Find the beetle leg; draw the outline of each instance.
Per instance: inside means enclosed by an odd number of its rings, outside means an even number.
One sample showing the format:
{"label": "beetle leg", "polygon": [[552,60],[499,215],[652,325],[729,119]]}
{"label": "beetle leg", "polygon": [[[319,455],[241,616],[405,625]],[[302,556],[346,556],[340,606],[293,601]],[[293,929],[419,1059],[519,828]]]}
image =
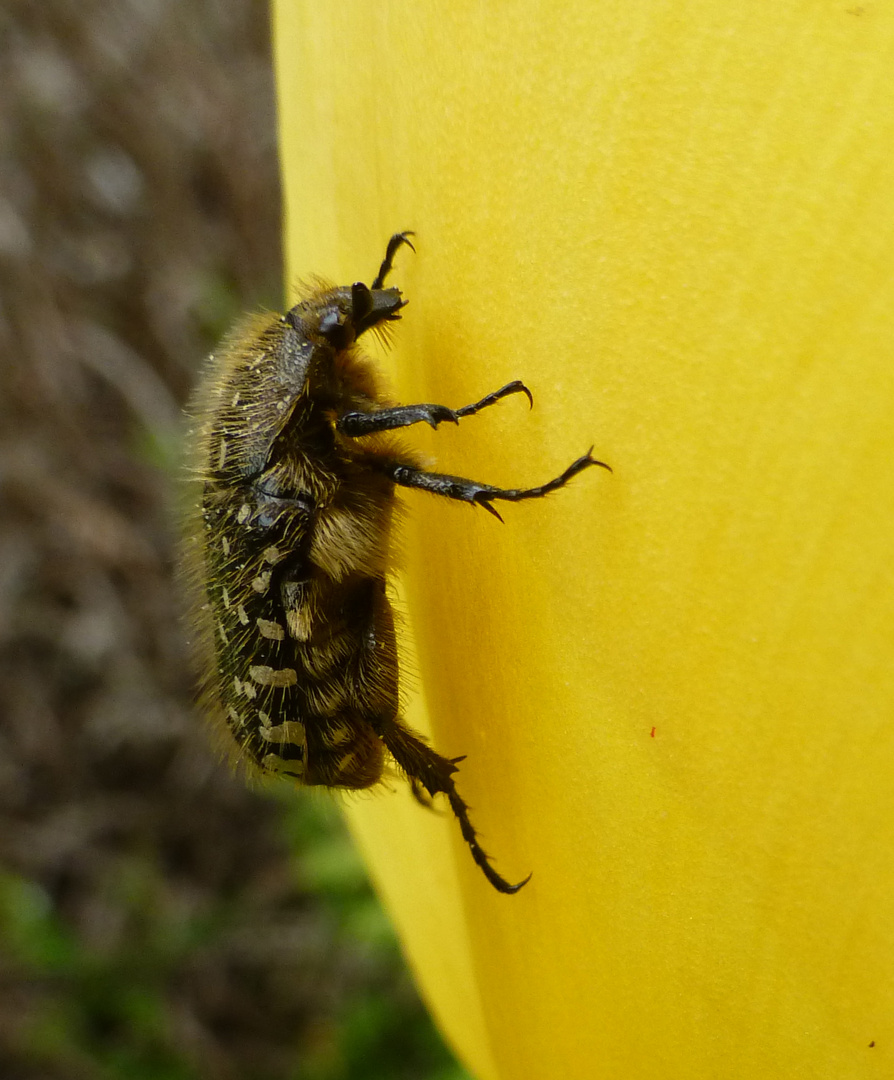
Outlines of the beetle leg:
{"label": "beetle leg", "polygon": [[392,235],[388,243],[386,253],[375,278],[370,287],[371,290],[381,289],[387,276],[393,268],[393,260],[394,256],[401,246],[405,245],[415,252],[415,247],[408,238],[416,234],[409,230]]}
{"label": "beetle leg", "polygon": [[524,393],[533,407],[533,398],[527,387],[519,380],[515,380],[477,402],[455,410],[445,406],[434,404],[421,404],[401,406],[370,412],[351,412],[343,414],[337,422],[337,429],[346,436],[355,437],[408,426],[424,421],[435,429],[442,422],[458,423],[459,419],[470,416],[496,403],[503,398],[518,393]]}
{"label": "beetle leg", "polygon": [[456,764],[440,755],[395,719],[375,721],[373,725],[378,732],[385,746],[407,778],[414,793],[421,787],[431,796],[441,793],[445,794],[460,826],[461,833],[469,848],[473,858],[488,880],[498,891],[509,894],[517,892],[529,879],[531,875],[515,885],[504,879],[492,866],[489,857],[479,843],[477,833],[471,822],[467,805],[457,792],[452,774],[458,770]]}
{"label": "beetle leg", "polygon": [[399,462],[384,462],[377,466],[385,471],[396,485],[420,489],[449,498],[482,506],[501,521],[501,516],[491,504],[495,499],[515,502],[542,497],[564,486],[578,473],[591,466],[597,466],[612,472],[610,465],[592,458],[592,448],[587,454],[577,459],[558,477],[540,486],[524,489],[503,489],[455,476],[430,472]]}
{"label": "beetle leg", "polygon": [[415,777],[409,776],[407,778],[413,798],[421,805],[427,809],[434,810],[434,805],[432,800],[422,785]]}

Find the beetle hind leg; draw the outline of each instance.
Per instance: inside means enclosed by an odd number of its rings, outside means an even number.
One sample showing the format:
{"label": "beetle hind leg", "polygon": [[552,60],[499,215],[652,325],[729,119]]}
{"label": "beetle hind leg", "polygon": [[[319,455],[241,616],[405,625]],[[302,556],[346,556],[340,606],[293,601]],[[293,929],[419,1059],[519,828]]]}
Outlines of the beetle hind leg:
{"label": "beetle hind leg", "polygon": [[432,797],[440,793],[445,794],[474,860],[494,888],[505,894],[514,894],[530,879],[530,875],[520,882],[513,884],[501,876],[494,868],[479,841],[477,832],[471,822],[468,806],[458,793],[453,777],[458,768],[454,762],[440,755],[395,719],[376,725],[385,746],[407,778],[412,790],[422,788]]}

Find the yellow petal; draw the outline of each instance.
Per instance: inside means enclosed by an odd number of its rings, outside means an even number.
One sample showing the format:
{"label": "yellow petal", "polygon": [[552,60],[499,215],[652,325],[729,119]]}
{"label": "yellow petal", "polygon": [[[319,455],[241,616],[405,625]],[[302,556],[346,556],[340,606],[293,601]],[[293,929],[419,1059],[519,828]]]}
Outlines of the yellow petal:
{"label": "yellow petal", "polygon": [[883,2],[732,4],[719,0],[489,4],[279,0],[276,33],[290,274],[370,281],[392,231],[416,229],[418,254],[401,251],[393,277],[410,300],[386,363],[400,400],[464,404],[516,377],[532,387],[535,410],[512,398],[451,430],[410,432],[441,469],[508,486],[546,481],[592,444],[615,474],[591,470],[546,501],[506,507],[505,520],[411,493],[403,586],[418,659],[407,717],[449,755],[467,754],[458,779],[487,845],[506,877],[535,876],[517,897],[496,895],[474,866],[450,817],[427,814],[399,789],[355,801],[349,814],[435,1017],[480,1080],[889,1077],[894,1074],[894,222],[894,7]]}

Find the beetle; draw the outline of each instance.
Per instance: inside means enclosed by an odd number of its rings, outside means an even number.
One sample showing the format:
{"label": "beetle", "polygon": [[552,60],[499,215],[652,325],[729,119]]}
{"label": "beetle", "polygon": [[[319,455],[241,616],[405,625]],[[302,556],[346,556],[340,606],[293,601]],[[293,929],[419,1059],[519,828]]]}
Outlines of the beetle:
{"label": "beetle", "polygon": [[472,404],[455,409],[435,404],[395,405],[387,398],[377,369],[355,344],[362,334],[391,327],[407,304],[399,289],[384,285],[400,247],[415,249],[406,230],[392,236],[372,285],[331,286],[316,280],[286,314],[259,313],[240,323],[208,360],[192,403],[192,498],[187,510],[184,553],[201,684],[200,700],[229,751],[253,776],[281,776],[303,784],[339,789],[367,789],[380,781],[391,758],[422,802],[445,795],[474,860],[497,891],[515,894],[528,879],[512,884],[497,872],[480,843],[454,779],[461,757],[442,757],[400,718],[398,697],[399,677],[394,618],[387,591],[396,488],[416,489],[482,507],[502,521],[494,502],[538,499],[560,488],[588,467],[611,468],[587,452],[551,481],[536,487],[506,489],[428,470],[392,433],[418,423],[457,423],[514,394],[532,395],[522,381],[513,381]]}

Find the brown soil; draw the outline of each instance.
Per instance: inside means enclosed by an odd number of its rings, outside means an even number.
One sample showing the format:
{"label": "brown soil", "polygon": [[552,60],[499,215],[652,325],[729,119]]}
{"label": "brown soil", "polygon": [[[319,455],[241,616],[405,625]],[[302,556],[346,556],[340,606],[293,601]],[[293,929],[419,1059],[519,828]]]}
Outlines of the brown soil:
{"label": "brown soil", "polygon": [[[175,490],[183,405],[199,362],[230,319],[243,308],[280,305],[279,199],[266,5],[244,0],[8,0],[0,17],[0,729],[0,1076],[14,1080],[95,1077],[276,1077],[421,1076],[424,1062],[449,1066],[428,1032],[403,1044],[393,1071],[356,1070],[350,1060],[392,1028],[423,1025],[420,1008],[356,864],[325,806],[249,790],[215,761],[192,705],[192,681],[172,583]],[[380,937],[359,945],[349,927],[368,918]]]}

